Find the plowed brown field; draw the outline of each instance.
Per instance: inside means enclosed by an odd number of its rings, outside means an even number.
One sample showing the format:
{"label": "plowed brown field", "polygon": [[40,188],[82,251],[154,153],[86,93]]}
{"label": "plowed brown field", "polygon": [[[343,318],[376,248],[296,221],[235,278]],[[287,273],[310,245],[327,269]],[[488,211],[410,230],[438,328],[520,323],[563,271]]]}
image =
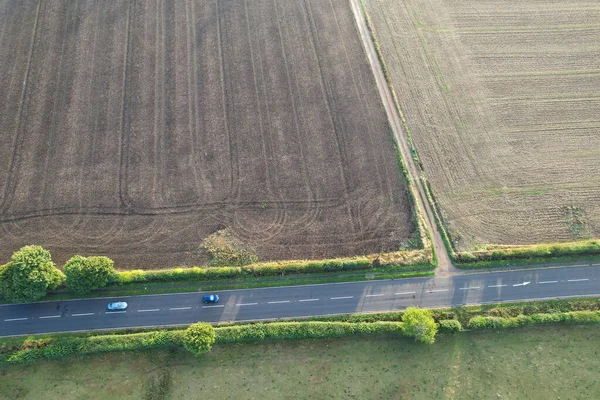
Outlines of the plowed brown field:
{"label": "plowed brown field", "polygon": [[458,249],[469,249],[484,244],[523,244],[575,240],[600,236],[600,2],[593,0],[401,0],[365,0],[397,97],[425,170]]}
{"label": "plowed brown field", "polygon": [[228,228],[237,238],[254,247],[261,259],[319,258],[394,250],[413,234],[412,211],[398,165],[386,117],[347,0],[110,0],[0,0],[0,255],[5,261],[19,246],[34,243],[47,247],[59,263],[76,253],[109,255],[121,267],[162,267],[206,262],[206,255],[198,248],[204,238],[219,229]]}

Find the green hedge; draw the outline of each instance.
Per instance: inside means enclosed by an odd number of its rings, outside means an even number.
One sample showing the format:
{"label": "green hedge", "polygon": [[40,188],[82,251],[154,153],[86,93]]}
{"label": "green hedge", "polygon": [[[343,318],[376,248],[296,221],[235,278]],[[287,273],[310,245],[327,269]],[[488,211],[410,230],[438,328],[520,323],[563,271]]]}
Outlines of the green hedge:
{"label": "green hedge", "polygon": [[388,266],[395,271],[417,272],[430,270],[435,267],[431,264],[423,263],[414,265],[413,262],[417,261],[422,262],[423,258],[419,251],[414,252],[398,252],[398,254],[411,254],[406,257],[392,257],[384,258],[373,256],[369,257],[363,256],[358,257],[311,261],[307,260],[258,263],[240,267],[201,267],[179,268],[160,270],[134,270],[118,272],[118,284],[123,284],[145,282],[202,281],[239,278],[249,276],[275,276],[314,273],[324,273],[373,269],[377,267],[384,267]]}
{"label": "green hedge", "polygon": [[[0,364],[11,364],[34,361],[40,359],[55,359],[81,355],[86,355],[102,353],[171,348],[183,348],[190,328],[183,330],[163,330],[129,334],[99,335],[84,337],[45,338],[36,340],[24,340],[19,350],[0,355]],[[402,334],[402,324],[398,322],[353,323],[333,322],[319,322],[309,321],[303,322],[261,323],[220,327],[214,328],[215,336],[215,343],[230,343],[274,339],[334,338],[355,335],[378,334]]]}
{"label": "green hedge", "polygon": [[600,240],[590,240],[578,242],[544,244],[519,247],[501,247],[487,250],[468,252],[460,252],[456,254],[456,261],[459,263],[467,263],[485,261],[512,260],[516,259],[539,258],[552,258],[570,256],[583,256],[600,255]]}
{"label": "green hedge", "polygon": [[154,349],[159,349],[179,347],[181,344],[184,331],[154,331],[141,333],[120,335],[104,335],[85,337],[74,337],[55,340],[47,338],[41,346],[28,346],[7,356],[4,361],[10,364],[31,361],[39,359],[52,359],[63,358],[76,355],[82,355],[113,352]]}
{"label": "green hedge", "polygon": [[229,343],[255,341],[270,339],[296,339],[319,338],[335,338],[347,336],[372,334],[376,333],[381,334],[402,334],[402,323],[398,322],[378,322],[370,323],[360,322],[356,323],[307,321],[308,322],[289,322],[261,323],[246,325],[239,325],[219,327],[215,328],[216,338],[215,343]]}
{"label": "green hedge", "polygon": [[571,311],[573,312],[553,313],[544,313],[528,315],[519,315],[515,317],[493,317],[489,316],[475,317],[470,320],[467,326],[468,329],[500,329],[513,328],[531,325],[557,323],[600,323],[600,311]]}

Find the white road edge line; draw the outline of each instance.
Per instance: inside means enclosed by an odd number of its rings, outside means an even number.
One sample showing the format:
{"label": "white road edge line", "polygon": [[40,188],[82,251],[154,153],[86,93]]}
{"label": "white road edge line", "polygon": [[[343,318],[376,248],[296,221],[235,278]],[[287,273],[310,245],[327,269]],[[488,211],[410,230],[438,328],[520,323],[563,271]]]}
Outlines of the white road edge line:
{"label": "white road edge line", "polygon": [[489,285],[488,288],[504,287],[508,286],[506,285],[508,284],[501,284],[499,285]]}
{"label": "white road edge line", "polygon": [[431,290],[427,291],[427,293],[444,292],[446,292],[450,290],[448,289],[433,289],[435,290]]}
{"label": "white road edge line", "polygon": [[59,318],[62,316],[60,315],[53,315],[49,316],[44,316],[38,317],[41,319],[55,318]]}
{"label": "white road edge line", "polygon": [[385,296],[385,294],[368,294],[370,295],[365,295],[365,297],[376,297]]}
{"label": "white road edge line", "polygon": [[289,301],[276,301],[268,302],[268,304],[277,304],[288,303],[291,301],[287,300]]}
{"label": "white road edge line", "polygon": [[538,284],[547,284],[556,283],[559,281],[542,281],[538,282]]}
{"label": "white road edge line", "polygon": [[94,313],[81,313],[77,314],[73,314],[70,316],[87,316],[94,315]]}
{"label": "white road edge line", "polygon": [[319,301],[319,299],[302,299],[298,301],[301,302],[308,302],[315,301]]}
{"label": "white road edge line", "polygon": [[461,290],[467,290],[476,289],[480,289],[480,287],[466,287],[464,288],[458,288]]}
{"label": "white road edge line", "polygon": [[416,294],[416,292],[412,291],[414,292],[406,292],[394,293],[394,295],[403,295],[412,294]]}
{"label": "white road edge line", "polygon": [[354,297],[355,296],[345,296],[341,297],[334,297],[330,298],[331,300],[346,299],[350,299]]}
{"label": "white road edge line", "polygon": [[259,303],[238,303],[240,304],[236,304],[236,306],[245,306],[256,305]]}
{"label": "white road edge line", "polygon": [[572,279],[567,281],[570,282],[576,282],[585,281],[589,281],[589,279],[588,278],[584,278],[582,279]]}
{"label": "white road edge line", "polygon": [[137,312],[156,312],[161,310],[159,309],[146,309],[142,310],[137,310]]}
{"label": "white road edge line", "polygon": [[8,322],[13,321],[17,321],[26,320],[29,318],[14,318],[10,319],[5,319],[4,321]]}
{"label": "white road edge line", "polygon": [[210,306],[202,306],[202,308],[222,308],[225,306],[223,305],[214,305]]}
{"label": "white road edge line", "polygon": [[169,308],[169,310],[188,310],[192,308],[190,307],[179,307],[175,308]]}

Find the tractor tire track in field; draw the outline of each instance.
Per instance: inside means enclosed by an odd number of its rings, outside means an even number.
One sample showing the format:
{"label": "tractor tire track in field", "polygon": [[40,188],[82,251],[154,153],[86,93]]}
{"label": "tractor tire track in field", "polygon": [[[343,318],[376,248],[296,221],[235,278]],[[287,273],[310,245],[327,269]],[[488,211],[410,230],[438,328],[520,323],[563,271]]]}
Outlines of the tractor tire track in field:
{"label": "tractor tire track in field", "polygon": [[[332,108],[331,100],[326,86],[323,80],[324,74],[323,67],[318,55],[317,44],[319,42],[317,30],[310,2],[310,0],[304,0],[307,18],[310,25],[310,34],[311,43],[313,46],[315,56],[320,71],[319,76],[322,89],[323,99],[324,97],[328,113],[335,136],[337,147],[337,157],[339,169],[344,183],[344,195],[346,202],[346,210],[351,221],[353,221],[353,212],[348,201],[350,198],[350,179],[346,171],[347,159],[343,146],[340,142],[340,137],[344,135],[338,129]],[[357,227],[353,226],[353,230],[355,231]]]}
{"label": "tractor tire track in field", "polygon": [[130,5],[127,10],[125,32],[125,46],[123,68],[121,108],[122,108],[122,113],[120,131],[120,155],[119,184],[118,195],[120,200],[121,206],[124,210],[131,210],[131,205],[128,198],[128,167],[129,161],[128,157],[129,147],[129,130],[126,129],[127,111],[126,101],[127,97],[127,73],[130,63],[129,57],[131,34],[130,29],[133,11],[136,5],[136,0],[132,0]]}
{"label": "tractor tire track in field", "polygon": [[27,91],[27,87],[33,54],[36,42],[38,25],[42,0],[38,0],[33,28],[32,38],[26,65],[22,89],[19,104],[19,108],[16,117],[17,122],[13,136],[12,151],[11,159],[8,170],[7,178],[1,203],[0,204],[0,214],[4,214],[10,206],[15,189],[14,186],[16,185],[14,176],[18,170],[19,154],[19,146],[21,126],[23,114],[23,110]]}

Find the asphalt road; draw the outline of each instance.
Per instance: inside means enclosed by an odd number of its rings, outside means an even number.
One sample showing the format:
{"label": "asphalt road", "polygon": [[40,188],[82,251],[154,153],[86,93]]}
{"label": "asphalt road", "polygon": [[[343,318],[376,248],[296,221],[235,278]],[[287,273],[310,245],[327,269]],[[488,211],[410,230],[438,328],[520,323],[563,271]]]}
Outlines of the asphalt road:
{"label": "asphalt road", "polygon": [[[419,306],[428,308],[534,299],[542,299],[575,296],[600,296],[600,263],[593,266],[572,267],[472,274],[449,277],[434,277],[392,280],[297,286],[290,287],[219,291],[220,303],[213,305],[202,304],[202,296],[207,293],[194,293],[90,299],[8,305],[0,305],[0,336],[135,327],[187,324],[199,321],[211,322],[240,321],[335,314],[379,312],[401,310],[411,306]],[[107,310],[107,303],[118,300],[125,301],[130,305],[125,312],[112,312]]]}

